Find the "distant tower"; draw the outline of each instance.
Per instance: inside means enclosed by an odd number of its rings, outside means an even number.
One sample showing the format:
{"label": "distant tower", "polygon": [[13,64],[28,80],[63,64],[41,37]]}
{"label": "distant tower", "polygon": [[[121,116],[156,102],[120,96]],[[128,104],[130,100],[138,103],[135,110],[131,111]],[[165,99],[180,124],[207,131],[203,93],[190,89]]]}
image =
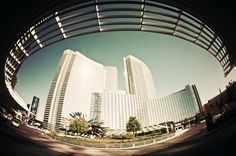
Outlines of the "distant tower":
{"label": "distant tower", "polygon": [[194,85],[196,84],[192,85],[192,88],[194,92],[194,94],[196,98],[199,110],[200,113],[204,113],[202,104],[200,98],[196,85]]}
{"label": "distant tower", "polygon": [[151,72],[147,65],[145,65],[142,61],[138,59],[133,56],[129,55],[129,56],[123,58],[124,61],[125,75],[126,82],[127,92],[130,94],[141,96],[143,96],[149,99],[155,98],[157,97],[156,92],[155,86]]}
{"label": "distant tower", "polygon": [[34,96],[33,97],[32,104],[31,105],[30,110],[36,117],[37,112],[40,99],[38,97]]}

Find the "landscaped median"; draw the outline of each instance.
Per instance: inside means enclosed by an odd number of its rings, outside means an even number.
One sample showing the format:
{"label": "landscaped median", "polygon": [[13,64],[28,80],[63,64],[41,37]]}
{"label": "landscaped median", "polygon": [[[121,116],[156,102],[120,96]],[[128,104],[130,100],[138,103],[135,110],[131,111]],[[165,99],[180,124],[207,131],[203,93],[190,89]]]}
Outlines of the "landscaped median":
{"label": "landscaped median", "polygon": [[121,139],[101,138],[92,139],[86,138],[72,138],[68,137],[56,136],[55,139],[62,142],[73,144],[81,146],[91,147],[98,148],[125,148],[136,147],[145,145],[158,142],[169,138],[175,136],[175,133],[168,133],[170,134],[154,135],[150,135],[138,136],[134,138],[129,139],[125,139],[119,138]]}

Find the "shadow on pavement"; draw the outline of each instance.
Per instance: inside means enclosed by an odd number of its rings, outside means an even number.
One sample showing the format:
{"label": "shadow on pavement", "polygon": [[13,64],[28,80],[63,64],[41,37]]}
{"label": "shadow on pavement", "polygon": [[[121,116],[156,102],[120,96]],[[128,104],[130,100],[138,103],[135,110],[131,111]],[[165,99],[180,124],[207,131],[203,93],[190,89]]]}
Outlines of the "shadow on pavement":
{"label": "shadow on pavement", "polygon": [[[1,151],[1,156],[3,152],[6,156],[22,155],[29,156],[27,155],[40,156],[44,155],[47,156],[55,155],[62,156],[72,156],[75,154],[70,152],[66,153],[62,153],[51,149],[50,148],[49,144],[42,144],[40,141],[38,142],[28,137],[26,137],[31,135],[29,130],[26,131],[27,127],[23,126],[19,128],[17,128],[11,125],[8,121],[4,121],[0,119],[0,146]],[[32,131],[33,135],[33,136],[37,137],[37,135],[39,135]]]}

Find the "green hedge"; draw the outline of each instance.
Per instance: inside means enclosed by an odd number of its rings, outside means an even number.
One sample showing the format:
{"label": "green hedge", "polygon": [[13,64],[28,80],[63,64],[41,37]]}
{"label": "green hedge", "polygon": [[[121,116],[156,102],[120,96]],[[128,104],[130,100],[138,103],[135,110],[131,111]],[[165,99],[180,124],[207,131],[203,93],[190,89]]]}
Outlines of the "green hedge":
{"label": "green hedge", "polygon": [[147,135],[134,137],[133,135],[115,135],[105,138],[97,138],[93,139],[87,138],[81,138],[75,139],[77,138],[61,137],[57,136],[56,139],[61,141],[76,144],[85,142],[92,143],[105,143],[103,144],[110,143],[126,143],[133,142],[142,141],[150,139],[153,139],[168,135],[169,134],[165,134],[155,133],[156,134],[151,134]]}

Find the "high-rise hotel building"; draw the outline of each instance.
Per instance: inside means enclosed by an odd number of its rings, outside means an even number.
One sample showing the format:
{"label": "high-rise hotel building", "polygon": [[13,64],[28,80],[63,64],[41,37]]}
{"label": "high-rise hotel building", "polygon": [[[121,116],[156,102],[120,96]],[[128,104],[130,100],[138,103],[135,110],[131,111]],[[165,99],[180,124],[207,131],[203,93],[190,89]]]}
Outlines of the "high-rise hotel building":
{"label": "high-rise hotel building", "polygon": [[125,79],[127,91],[127,93],[134,95],[142,96],[147,98],[150,99],[155,98],[157,97],[156,92],[155,86],[151,72],[147,65],[137,58],[133,56],[129,55],[129,56],[123,58],[124,64],[125,75]]}
{"label": "high-rise hotel building", "polygon": [[118,72],[116,67],[105,66],[90,59],[81,54],[81,53],[70,50],[65,50],[61,59],[58,65],[57,71],[51,84],[45,109],[43,127],[49,129],[54,128],[57,130],[61,127],[63,127],[63,118],[69,118],[71,112],[81,112],[87,116],[87,119],[96,119],[102,122],[111,129],[125,129],[126,124],[130,116],[135,116],[140,122],[142,127],[152,126],[162,122],[171,121],[180,121],[195,116],[195,114],[201,111],[201,102],[195,86],[187,85],[183,90],[165,97],[157,98],[154,82],[150,69],[141,60],[129,55],[123,59],[124,63],[127,92],[118,90]]}
{"label": "high-rise hotel building", "polygon": [[81,53],[70,50],[65,50],[59,63],[50,88],[47,100],[46,105],[43,124],[44,128],[50,129],[53,128],[58,129],[61,127],[62,119],[64,118],[68,118],[71,116],[69,114],[73,112],[81,112],[89,118],[91,101],[91,93],[96,92],[111,91],[118,90],[118,76],[116,67],[107,67],[88,58],[81,54]]}
{"label": "high-rise hotel building", "polygon": [[168,121],[172,121],[177,122],[182,121],[182,120],[194,117],[197,113],[200,113],[202,109],[201,102],[198,98],[199,97],[198,92],[195,91],[196,86],[194,85],[186,85],[185,88],[177,92],[171,94],[167,96],[158,98],[152,99],[147,100],[148,112],[149,125],[156,125],[156,124]]}
{"label": "high-rise hotel building", "polygon": [[189,118],[193,117],[202,110],[201,103],[197,90],[195,85],[188,85],[182,90],[165,97],[157,98],[156,91],[153,78],[150,69],[140,60],[133,56],[129,55],[129,56],[123,58],[124,62],[125,76],[126,81],[127,93],[121,92],[97,92],[92,94],[91,109],[91,118],[95,118],[102,122],[111,129],[125,129],[130,116],[135,116],[140,122],[142,127],[146,127],[156,125],[163,122],[172,121],[177,122]]}
{"label": "high-rise hotel building", "polygon": [[135,116],[141,124],[142,127],[146,127],[150,126],[157,125],[164,122],[171,121],[178,122],[188,118],[192,118],[203,109],[199,104],[198,97],[198,93],[194,91],[194,85],[188,85],[182,90],[164,97],[149,99],[143,96],[140,96],[116,92],[105,92],[93,93],[92,97],[91,114],[91,118],[96,118],[103,122],[107,126],[111,129],[126,129],[126,124],[130,116]]}

